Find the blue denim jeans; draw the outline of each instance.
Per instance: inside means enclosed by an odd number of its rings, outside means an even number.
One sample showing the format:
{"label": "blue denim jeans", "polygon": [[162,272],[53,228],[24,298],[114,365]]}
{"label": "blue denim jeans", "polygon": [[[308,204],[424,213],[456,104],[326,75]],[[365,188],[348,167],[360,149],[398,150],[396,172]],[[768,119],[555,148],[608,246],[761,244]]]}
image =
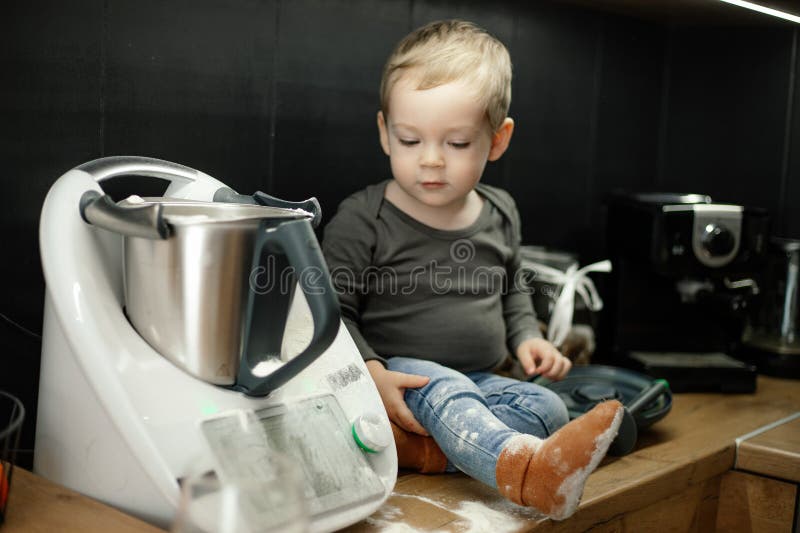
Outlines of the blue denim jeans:
{"label": "blue denim jeans", "polygon": [[498,457],[509,439],[522,432],[544,439],[569,421],[567,409],[562,400],[552,391],[536,384],[498,376],[489,372],[462,373],[429,361],[399,357],[388,358],[388,370],[430,377],[429,384],[416,389],[406,389],[404,399],[415,417],[436,441],[449,460],[448,471],[459,470],[488,485],[496,488],[495,468]]}

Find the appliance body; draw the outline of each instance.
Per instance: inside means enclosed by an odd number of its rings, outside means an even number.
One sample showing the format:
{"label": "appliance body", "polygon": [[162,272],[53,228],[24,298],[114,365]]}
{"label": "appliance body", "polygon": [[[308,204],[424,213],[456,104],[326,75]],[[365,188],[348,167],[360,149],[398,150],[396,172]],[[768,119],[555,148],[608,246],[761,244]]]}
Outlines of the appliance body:
{"label": "appliance body", "polygon": [[[758,290],[758,274],[762,266],[768,232],[768,217],[764,210],[742,206],[712,203],[711,198],[703,195],[657,194],[619,194],[611,197],[608,203],[607,237],[609,253],[613,266],[599,340],[601,353],[615,362],[630,363],[629,356],[633,353],[659,353],[662,357],[693,354],[683,360],[691,367],[710,367],[723,359],[736,368],[741,365],[726,355],[734,352],[740,340],[749,304]],[[672,372],[667,378],[675,391],[715,388],[714,381],[704,374],[685,384]],[[717,384],[723,388],[728,385],[721,376]],[[754,375],[748,380],[754,383]]]}
{"label": "appliance body", "polygon": [[[333,398],[349,424],[365,415],[376,416],[384,430],[391,431],[380,397],[346,328],[341,326],[332,344],[321,356],[284,385],[265,397],[253,397],[197,379],[158,353],[135,331],[124,314],[122,236],[90,226],[81,219],[77,205],[83,192],[92,189],[102,193],[100,183],[122,167],[129,174],[161,177],[172,181],[164,196],[209,202],[224,185],[208,175],[173,163],[141,158],[111,158],[114,165],[103,165],[104,159],[69,171],[53,185],[44,203],[40,226],[40,247],[46,283],[45,312],[34,469],[38,474],[166,528],[172,520],[180,495],[180,478],[218,468],[219,462],[202,430],[204,422],[229,414],[258,412],[278,408],[291,411],[292,407],[320,395]],[[354,501],[311,517],[311,531],[331,531],[351,524],[373,513],[389,495],[396,481],[397,463],[393,441],[383,452],[344,458],[369,464],[370,475],[379,479],[380,489],[359,501]],[[288,359],[304,350],[314,334],[308,306],[299,291],[291,306],[283,339],[282,357]],[[304,446],[326,448],[325,441],[302,442]],[[338,429],[352,438],[349,427]],[[341,443],[344,448],[351,449],[353,443]]]}

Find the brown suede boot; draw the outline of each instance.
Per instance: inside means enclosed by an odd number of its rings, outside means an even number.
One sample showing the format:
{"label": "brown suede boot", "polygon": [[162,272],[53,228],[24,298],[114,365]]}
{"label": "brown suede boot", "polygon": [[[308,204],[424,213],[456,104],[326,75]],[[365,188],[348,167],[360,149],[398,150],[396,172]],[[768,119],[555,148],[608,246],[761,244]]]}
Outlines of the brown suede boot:
{"label": "brown suede boot", "polygon": [[433,438],[406,431],[391,421],[391,425],[398,454],[398,463],[400,467],[414,470],[424,474],[432,474],[445,472],[447,458],[436,443]]}
{"label": "brown suede boot", "polygon": [[496,468],[496,477],[498,489],[501,494],[515,503],[531,507],[553,519],[562,520],[572,515],[577,508],[588,476],[597,466],[606,453],[618,431],[624,408],[620,402],[613,400],[601,403],[588,412],[572,421],[545,440],[528,435],[518,435],[509,440],[499,457]]}

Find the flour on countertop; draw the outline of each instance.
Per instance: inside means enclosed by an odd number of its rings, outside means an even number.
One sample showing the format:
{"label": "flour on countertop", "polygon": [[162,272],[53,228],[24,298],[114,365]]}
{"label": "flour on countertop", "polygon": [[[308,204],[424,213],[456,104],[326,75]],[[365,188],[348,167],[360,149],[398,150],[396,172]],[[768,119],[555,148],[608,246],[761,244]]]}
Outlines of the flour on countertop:
{"label": "flour on countertop", "polygon": [[397,519],[403,516],[403,511],[399,508],[391,505],[387,503],[382,506],[375,514],[379,514],[380,518],[384,518],[388,520]]}
{"label": "flour on countertop", "polygon": [[481,502],[467,501],[461,504],[455,513],[469,522],[468,529],[465,530],[466,533],[480,533],[484,532],[501,533],[511,533],[520,529],[522,525],[522,521],[503,512],[492,509]]}
{"label": "flour on countertop", "polygon": [[[532,510],[517,506],[504,500],[493,502],[495,508],[490,507],[483,503],[474,501],[463,501],[457,509],[451,509],[436,501],[422,496],[392,493],[394,497],[416,499],[427,503],[456,516],[456,520],[448,524],[448,531],[453,531],[454,525],[459,533],[512,533],[519,530],[523,525],[524,521],[539,518]],[[421,530],[407,524],[396,522],[404,516],[402,510],[393,506],[387,506],[379,511],[378,516],[374,516],[367,519],[367,523],[381,528],[381,533],[416,533],[429,532],[429,529]]]}
{"label": "flour on countertop", "polygon": [[391,522],[387,520],[377,519],[369,517],[364,521],[369,524],[380,528],[381,533],[422,533],[423,530],[416,529],[406,524],[395,522]]}

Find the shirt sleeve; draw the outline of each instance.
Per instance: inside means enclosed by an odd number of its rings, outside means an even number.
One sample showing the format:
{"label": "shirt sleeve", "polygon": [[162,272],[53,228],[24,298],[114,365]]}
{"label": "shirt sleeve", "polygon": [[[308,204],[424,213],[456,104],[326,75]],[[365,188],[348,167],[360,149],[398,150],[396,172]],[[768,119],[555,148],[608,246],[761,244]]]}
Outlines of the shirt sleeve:
{"label": "shirt sleeve", "polygon": [[369,212],[365,203],[357,194],[344,200],[339,207],[336,214],[325,227],[322,246],[323,253],[329,268],[333,287],[337,294],[341,307],[342,319],[364,360],[377,360],[386,366],[386,360],[378,355],[368,344],[361,331],[361,312],[366,290],[363,273],[371,265],[376,242],[375,218]]}
{"label": "shirt sleeve", "polygon": [[507,265],[508,281],[508,290],[503,298],[503,313],[506,326],[508,347],[512,354],[516,357],[516,350],[523,341],[532,338],[541,338],[542,336],[538,326],[530,295],[527,289],[521,267],[521,256],[520,252],[521,238],[521,223],[519,213],[514,201],[509,194],[510,210],[513,214],[509,235],[512,254]]}

